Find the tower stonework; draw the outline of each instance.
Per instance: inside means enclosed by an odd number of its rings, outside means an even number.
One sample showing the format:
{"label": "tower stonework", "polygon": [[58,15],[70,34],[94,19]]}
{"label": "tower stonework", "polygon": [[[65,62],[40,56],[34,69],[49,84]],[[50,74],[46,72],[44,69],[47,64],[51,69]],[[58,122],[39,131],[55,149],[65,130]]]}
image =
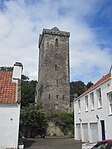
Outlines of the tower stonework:
{"label": "tower stonework", "polygon": [[42,104],[43,111],[47,112],[60,111],[69,111],[70,91],[70,82],[69,61],[69,40],[70,34],[69,32],[61,31],[56,27],[55,27],[51,29],[43,29],[42,34],[40,34],[39,41],[39,59],[38,78],[38,95],[37,100],[41,102]]}

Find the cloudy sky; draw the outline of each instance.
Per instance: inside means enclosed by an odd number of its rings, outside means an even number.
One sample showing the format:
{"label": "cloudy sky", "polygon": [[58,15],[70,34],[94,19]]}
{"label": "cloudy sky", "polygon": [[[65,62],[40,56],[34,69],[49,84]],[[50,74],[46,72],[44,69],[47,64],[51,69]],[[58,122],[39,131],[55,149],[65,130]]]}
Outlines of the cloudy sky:
{"label": "cloudy sky", "polygon": [[28,76],[31,79],[37,79],[38,59],[38,41],[39,35],[42,31],[43,28],[48,28],[50,29],[56,26],[61,30],[70,32],[70,67],[71,81],[81,80],[86,83],[89,81],[95,82],[104,75],[108,73],[112,62],[112,0],[0,0],[0,62],[1,66],[12,66],[17,61],[22,62],[24,66],[24,74]]}

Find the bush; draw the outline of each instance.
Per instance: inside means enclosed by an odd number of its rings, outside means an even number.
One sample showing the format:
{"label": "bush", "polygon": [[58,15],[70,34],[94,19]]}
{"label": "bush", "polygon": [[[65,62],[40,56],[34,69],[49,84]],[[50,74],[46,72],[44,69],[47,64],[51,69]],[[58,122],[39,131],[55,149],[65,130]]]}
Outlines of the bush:
{"label": "bush", "polygon": [[44,113],[41,112],[40,108],[41,108],[39,104],[29,104],[29,106],[27,107],[23,107],[25,108],[21,109],[20,126],[21,133],[26,137],[36,137],[38,135],[42,136],[44,132],[44,136],[46,131],[47,125],[47,120],[44,114]]}
{"label": "bush", "polygon": [[62,113],[57,112],[59,113],[49,113],[48,118],[47,116],[48,121],[51,121],[57,126],[61,129],[65,136],[66,135],[72,135],[73,137],[74,125],[74,118],[73,113],[61,112]]}

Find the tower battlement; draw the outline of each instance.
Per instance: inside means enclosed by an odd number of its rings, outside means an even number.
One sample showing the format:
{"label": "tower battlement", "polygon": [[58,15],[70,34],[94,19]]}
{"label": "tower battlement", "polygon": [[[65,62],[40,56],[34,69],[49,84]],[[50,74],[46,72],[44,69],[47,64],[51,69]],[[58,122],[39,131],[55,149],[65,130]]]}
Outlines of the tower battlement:
{"label": "tower battlement", "polygon": [[69,32],[61,31],[56,27],[55,27],[51,29],[43,29],[43,32],[41,33],[45,34],[49,34],[56,35],[69,37],[70,35],[70,33]]}
{"label": "tower battlement", "polygon": [[70,37],[70,32],[62,31],[61,31],[56,27],[55,27],[51,29],[43,29],[42,34],[40,34],[39,41],[39,47],[40,45],[44,34],[54,35],[61,36]]}

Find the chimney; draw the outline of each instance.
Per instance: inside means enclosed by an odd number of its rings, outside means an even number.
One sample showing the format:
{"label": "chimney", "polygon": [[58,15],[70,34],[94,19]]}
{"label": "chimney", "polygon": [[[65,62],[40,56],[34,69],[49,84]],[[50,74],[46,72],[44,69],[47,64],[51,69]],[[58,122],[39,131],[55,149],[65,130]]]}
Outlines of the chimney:
{"label": "chimney", "polygon": [[18,62],[17,61],[14,65],[13,70],[13,76],[12,77],[13,81],[15,81],[21,79],[21,75],[23,68],[23,67],[22,63]]}

